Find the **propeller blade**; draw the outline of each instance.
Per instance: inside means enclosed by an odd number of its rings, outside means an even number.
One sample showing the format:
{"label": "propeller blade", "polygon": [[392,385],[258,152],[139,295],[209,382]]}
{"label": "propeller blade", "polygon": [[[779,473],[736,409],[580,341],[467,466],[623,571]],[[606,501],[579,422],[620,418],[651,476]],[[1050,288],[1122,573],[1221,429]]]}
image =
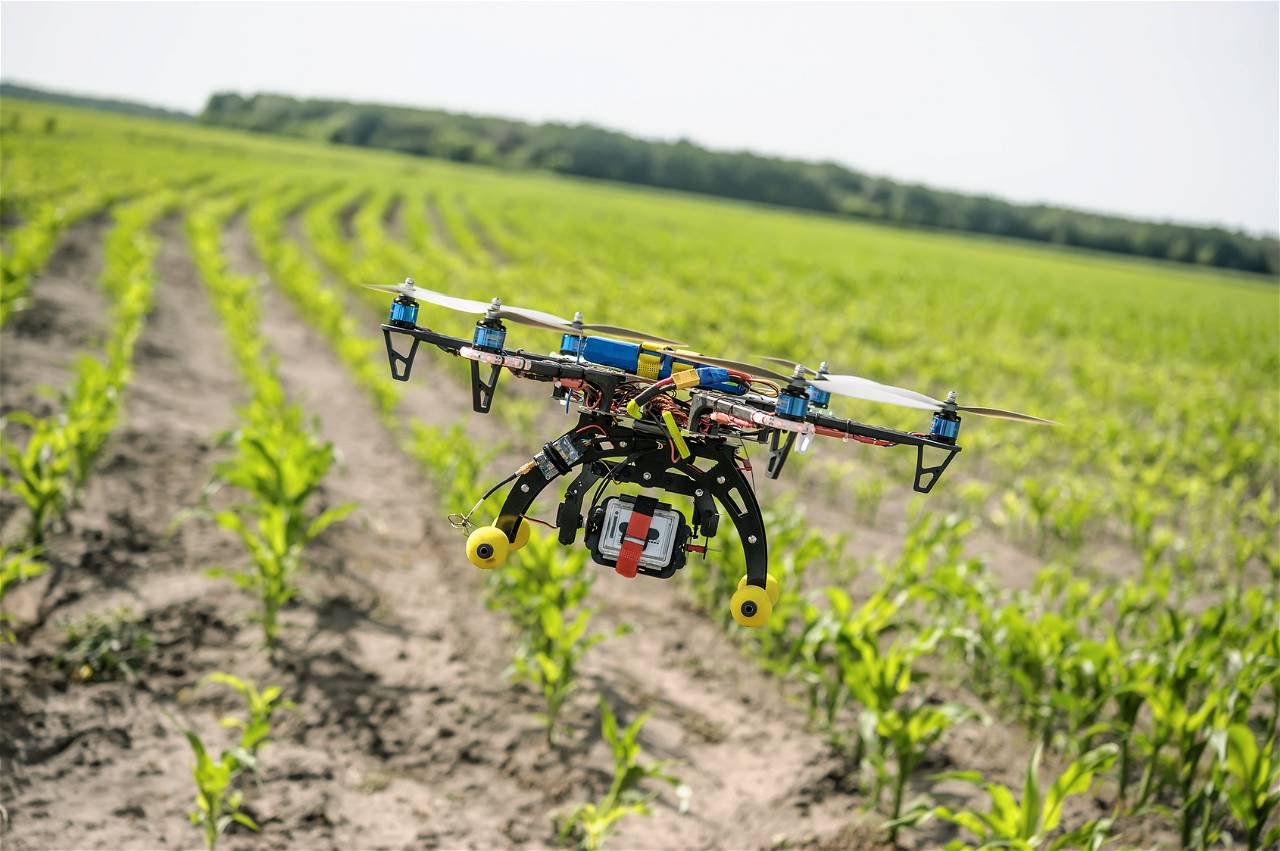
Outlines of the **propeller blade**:
{"label": "propeller blade", "polygon": [[405,294],[418,300],[464,313],[483,315],[489,310],[489,303],[447,295],[409,284],[397,285],[366,285],[368,288],[398,295]]}
{"label": "propeller blade", "polygon": [[853,375],[842,375],[816,371],[793,360],[761,355],[761,359],[800,370],[805,375],[814,377],[810,384],[821,389],[831,389],[815,383],[833,377],[844,380],[844,384],[850,387],[866,388],[873,386],[880,391],[933,406],[941,406],[941,402],[923,394]]}
{"label": "propeller blade", "polygon": [[[889,396],[916,404],[908,404],[907,407],[916,407],[922,409],[940,409],[944,403],[929,396],[907,389],[885,384],[854,375],[829,373],[818,375],[811,383],[820,389],[833,390],[833,387],[821,383],[827,381],[834,381],[844,388],[852,390],[863,390],[877,393],[878,397]],[[850,392],[841,395],[852,395]]]}
{"label": "propeller blade", "polygon": [[[684,346],[682,342],[671,340],[655,335],[619,326],[592,323],[581,325],[583,332],[596,332],[610,336],[642,342],[650,342],[673,346]],[[569,329],[567,333],[574,333],[574,329]]]}
{"label": "propeller blade", "polygon": [[924,394],[904,388],[885,384],[858,376],[829,374],[824,376],[819,376],[818,380],[834,378],[851,379],[857,382],[873,386],[879,390],[906,400],[917,402],[936,409],[942,407],[942,402]]}
{"label": "propeller blade", "polygon": [[1056,422],[1020,413],[994,408],[975,406],[968,406],[958,405],[956,410],[994,418],[1053,426],[1059,425]]}
{"label": "propeller blade", "polygon": [[504,318],[508,318],[518,321],[523,318],[531,323],[537,323],[543,326],[558,328],[571,325],[570,321],[549,313],[532,309],[508,306],[503,304],[498,312]]}
{"label": "propeller blade", "polygon": [[942,403],[919,394],[854,376],[831,374],[814,379],[812,385],[817,388],[847,397],[923,410],[937,411],[942,408]]}
{"label": "propeller blade", "polygon": [[549,317],[556,319],[553,315],[522,308],[511,308],[504,305],[498,311],[499,318],[528,326],[559,332],[571,331],[571,328],[558,322],[550,321],[542,317]]}

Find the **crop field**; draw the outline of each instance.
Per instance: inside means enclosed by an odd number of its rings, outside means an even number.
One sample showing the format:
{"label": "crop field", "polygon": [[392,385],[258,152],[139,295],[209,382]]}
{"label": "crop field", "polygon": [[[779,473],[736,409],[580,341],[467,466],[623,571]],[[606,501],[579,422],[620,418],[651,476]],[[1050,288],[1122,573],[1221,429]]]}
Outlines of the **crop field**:
{"label": "crop field", "polygon": [[[1280,848],[1280,288],[1275,280],[941,233],[903,230],[691,196],[7,100],[0,113],[0,369],[0,848],[200,847],[1023,848]],[[914,451],[824,440],[790,462],[780,482],[756,475],[780,597],[766,626],[748,632],[732,623],[727,602],[744,570],[737,542],[724,535],[670,581],[626,581],[539,534],[496,571],[472,569],[449,521],[571,422],[555,403],[508,379],[488,417],[473,414],[462,362],[422,354],[407,385],[390,380],[379,327],[391,299],[357,284],[398,282],[409,274],[423,287],[662,332],[712,356],[786,356],[968,403],[1006,407],[1055,420],[1058,428],[966,419],[961,453],[930,496],[911,493]],[[915,432],[929,425],[921,413],[841,399],[839,416]],[[463,335],[473,320],[424,305],[420,324]],[[550,352],[556,334],[513,327],[508,344]]]}

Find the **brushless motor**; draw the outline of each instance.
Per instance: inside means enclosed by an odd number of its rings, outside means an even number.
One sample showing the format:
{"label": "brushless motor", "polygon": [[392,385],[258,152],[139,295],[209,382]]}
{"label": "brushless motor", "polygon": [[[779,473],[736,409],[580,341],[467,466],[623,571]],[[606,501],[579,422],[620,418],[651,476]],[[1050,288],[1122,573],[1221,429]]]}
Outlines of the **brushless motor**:
{"label": "brushless motor", "polygon": [[930,436],[940,442],[954,445],[958,436],[960,425],[960,418],[952,412],[943,410],[935,414],[931,425]]}
{"label": "brushless motor", "polygon": [[481,319],[476,324],[473,339],[473,345],[478,349],[490,351],[501,351],[505,343],[506,329],[498,319]]}
{"label": "brushless motor", "polygon": [[419,303],[411,297],[406,295],[399,295],[394,300],[390,309],[389,324],[409,328],[415,327],[419,309]]}
{"label": "brushless motor", "polygon": [[777,416],[794,420],[803,420],[807,412],[810,399],[803,390],[790,387],[784,387],[779,392],[775,406],[775,412]]}

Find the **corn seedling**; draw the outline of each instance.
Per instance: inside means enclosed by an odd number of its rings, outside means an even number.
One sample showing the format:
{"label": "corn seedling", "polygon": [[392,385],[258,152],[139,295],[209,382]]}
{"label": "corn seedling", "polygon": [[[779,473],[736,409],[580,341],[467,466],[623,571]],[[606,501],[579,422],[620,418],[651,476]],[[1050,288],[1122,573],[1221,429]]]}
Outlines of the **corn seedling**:
{"label": "corn seedling", "polygon": [[[890,841],[895,841],[903,819],[904,794],[908,780],[927,752],[957,720],[973,714],[957,705],[931,706],[921,698],[903,699],[911,686],[913,662],[935,646],[940,635],[932,631],[907,644],[893,642],[883,651],[873,642],[859,636],[851,639],[848,652],[841,660],[844,685],[862,707],[859,724],[860,740],[867,743],[866,754],[871,762],[875,779],[874,796],[878,802],[884,788],[892,782],[892,801],[888,828]],[[893,777],[889,776],[889,759],[894,765]]]}
{"label": "corn seedling", "polygon": [[225,716],[220,722],[223,727],[240,730],[239,749],[255,759],[248,764],[256,771],[256,759],[258,752],[268,741],[271,731],[271,722],[276,712],[295,708],[293,701],[281,700],[282,690],[277,686],[268,686],[261,690],[252,684],[234,675],[222,672],[216,672],[205,677],[205,681],[223,684],[234,689],[244,698],[248,712],[248,718]]}
{"label": "corn seedling", "polygon": [[197,760],[192,770],[196,785],[196,809],[188,813],[191,823],[202,828],[207,851],[214,851],[220,838],[233,823],[238,823],[254,831],[259,829],[256,823],[246,814],[240,811],[244,792],[231,786],[244,767],[234,751],[223,751],[216,763],[209,755],[203,743],[195,732],[189,730],[184,733]]}
{"label": "corn seedling", "polygon": [[1063,805],[1067,798],[1089,792],[1096,774],[1109,768],[1116,756],[1115,745],[1105,745],[1086,753],[1070,764],[1043,795],[1039,783],[1041,748],[1037,747],[1027,768],[1021,800],[1016,799],[1013,790],[998,783],[984,783],[980,773],[963,771],[936,775],[934,779],[959,779],[982,786],[989,796],[991,809],[986,812],[935,807],[930,814],[958,825],[973,834],[977,841],[976,846],[956,840],[948,844],[948,850],[1008,848],[1019,851],[1073,849],[1087,849],[1094,851],[1103,845],[1111,822],[1105,819],[1089,822],[1074,829],[1054,836],[1061,822]]}
{"label": "corn seedling", "polygon": [[[493,572],[488,598],[491,606],[502,609],[510,616],[518,636],[513,666],[516,674],[536,688],[544,699],[544,719],[548,744],[553,744],[560,711],[577,685],[579,663],[589,649],[605,639],[605,635],[589,630],[594,610],[582,604],[596,576],[586,568],[587,554],[577,549],[564,554],[554,538],[531,536],[527,544],[513,555],[502,568]],[[623,634],[627,627],[620,627],[616,634]]]}
{"label": "corn seedling", "polygon": [[66,504],[69,494],[69,478],[73,463],[68,432],[59,416],[37,418],[25,412],[13,412],[8,419],[27,427],[29,432],[25,446],[21,448],[7,440],[3,447],[4,472],[0,474],[0,486],[18,496],[28,510],[27,541],[31,547],[43,546],[48,525]]}
{"label": "corn seedling", "polygon": [[563,843],[575,838],[579,848],[590,851],[601,848],[619,820],[629,815],[650,815],[649,803],[656,797],[656,793],[644,791],[641,787],[646,780],[658,780],[678,787],[679,780],[666,772],[664,763],[641,763],[642,750],[637,740],[641,729],[649,716],[648,712],[643,713],[620,732],[617,720],[609,704],[602,698],[600,702],[602,736],[611,748],[614,764],[612,782],[606,794],[599,802],[582,804],[569,814],[562,822],[559,834]]}
{"label": "corn seedling", "polygon": [[210,675],[204,680],[228,685],[240,692],[248,706],[250,716],[246,719],[231,716],[220,719],[222,727],[240,729],[241,735],[235,746],[221,752],[218,761],[212,759],[199,735],[190,729],[184,732],[195,756],[193,774],[196,785],[196,809],[189,814],[191,823],[202,828],[207,848],[212,851],[221,837],[232,824],[237,823],[257,832],[258,826],[241,808],[244,798],[243,791],[236,787],[237,780],[246,771],[257,772],[259,768],[258,753],[267,742],[271,731],[271,720],[276,711],[293,707],[290,702],[280,700],[281,689],[273,685],[261,690],[233,675],[218,672]]}
{"label": "corn seedling", "polygon": [[1249,851],[1280,845],[1280,825],[1268,827],[1271,816],[1280,806],[1280,752],[1277,745],[1279,733],[1273,728],[1261,747],[1252,731],[1244,724],[1232,724],[1227,731],[1225,754],[1225,797],[1232,813],[1244,828]]}

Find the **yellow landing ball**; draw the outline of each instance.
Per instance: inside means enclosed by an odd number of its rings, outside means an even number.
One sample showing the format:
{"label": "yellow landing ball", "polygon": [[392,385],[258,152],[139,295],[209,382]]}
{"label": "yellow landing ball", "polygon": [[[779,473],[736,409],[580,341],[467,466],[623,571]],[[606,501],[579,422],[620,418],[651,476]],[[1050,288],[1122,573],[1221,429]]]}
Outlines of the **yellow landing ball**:
{"label": "yellow landing ball", "polygon": [[734,593],[731,599],[731,612],[734,619],[740,625],[751,628],[755,628],[761,626],[767,622],[772,612],[772,602],[769,595],[765,589],[752,585],[745,585]]}
{"label": "yellow landing ball", "polygon": [[476,529],[469,535],[466,546],[467,559],[475,566],[482,569],[491,569],[499,566],[506,560],[510,547],[506,533],[495,526],[484,526]]}

